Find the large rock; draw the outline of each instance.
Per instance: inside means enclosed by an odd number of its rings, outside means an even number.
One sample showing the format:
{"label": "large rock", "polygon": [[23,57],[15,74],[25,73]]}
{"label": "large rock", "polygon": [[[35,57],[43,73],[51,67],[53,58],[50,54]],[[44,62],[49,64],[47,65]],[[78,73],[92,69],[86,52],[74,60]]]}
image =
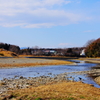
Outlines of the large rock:
{"label": "large rock", "polygon": [[97,77],[94,79],[96,83],[100,85],[100,76],[98,77]]}
{"label": "large rock", "polygon": [[5,82],[2,82],[0,79],[0,86],[6,85],[5,84]]}

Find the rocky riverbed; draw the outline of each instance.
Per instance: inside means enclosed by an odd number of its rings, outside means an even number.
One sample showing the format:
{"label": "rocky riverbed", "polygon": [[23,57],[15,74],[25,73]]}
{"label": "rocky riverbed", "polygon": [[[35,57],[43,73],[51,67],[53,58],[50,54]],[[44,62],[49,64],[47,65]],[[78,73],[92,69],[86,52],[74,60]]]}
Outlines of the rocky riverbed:
{"label": "rocky riverbed", "polygon": [[[42,85],[49,84],[57,82],[65,81],[69,82],[70,81],[75,81],[74,79],[76,78],[71,76],[69,77],[66,75],[74,73],[79,74],[86,74],[94,76],[98,76],[99,77],[98,79],[96,78],[95,80],[97,83],[100,82],[100,76],[99,78],[100,74],[100,69],[91,69],[93,70],[85,71],[72,72],[66,73],[68,72],[60,74],[53,76],[55,77],[45,76],[35,77],[31,77],[27,78],[22,76],[14,76],[14,78],[8,78],[10,79],[4,78],[4,79],[0,81],[0,94],[4,93],[11,90],[21,89],[25,88],[36,87]],[[78,81],[82,81],[82,77],[81,79],[80,76]],[[51,74],[53,73],[49,73],[47,74]]]}
{"label": "rocky riverbed", "polygon": [[[67,72],[60,74],[53,76],[55,75],[50,75],[53,73],[49,73],[47,74],[52,76],[46,76],[32,77],[28,77],[28,78],[21,76],[15,76],[12,78],[5,78],[1,80],[0,81],[0,94],[2,95],[3,93],[8,94],[6,93],[12,90],[22,89],[26,88],[35,87],[37,87],[41,85],[52,84],[56,82],[56,83],[64,81],[68,82],[72,81],[76,81],[74,76],[71,76],[71,74],[75,74],[84,75],[86,74],[91,77],[95,77],[94,79],[97,84],[100,84],[100,65],[97,66],[90,70],[86,71],[79,71]],[[0,59],[0,63],[5,64],[14,64],[16,63],[20,64],[24,62],[25,63],[31,63],[35,62],[34,63],[38,61],[39,63],[44,61],[45,63],[45,61],[49,62],[51,60],[47,60],[43,59],[45,60],[41,59],[43,60],[35,59],[23,58],[19,59],[15,58],[14,59],[10,58],[12,59]],[[82,81],[83,83],[83,79],[81,78],[79,76],[77,81]],[[67,75],[70,74],[70,76]]]}
{"label": "rocky riverbed", "polygon": [[[4,78],[4,79],[0,81],[0,94],[1,94],[8,91],[13,90],[19,89],[28,88],[32,86],[36,87],[42,85],[48,84],[56,82],[59,82],[67,80],[68,82],[69,78],[68,80],[69,77],[65,77],[67,76],[63,74],[61,75],[62,74],[58,75],[52,78],[52,77],[47,76],[33,77],[26,78],[22,76],[15,76],[15,77],[10,79]],[[74,79],[71,77],[70,77],[70,78]],[[51,74],[50,72],[49,74]]]}

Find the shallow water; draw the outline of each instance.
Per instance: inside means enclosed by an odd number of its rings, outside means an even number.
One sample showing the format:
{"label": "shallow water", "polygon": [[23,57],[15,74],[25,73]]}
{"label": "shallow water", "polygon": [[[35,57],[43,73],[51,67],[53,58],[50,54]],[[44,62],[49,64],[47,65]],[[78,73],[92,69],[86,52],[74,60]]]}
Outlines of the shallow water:
{"label": "shallow water", "polygon": [[[86,71],[92,69],[90,68],[94,66],[97,64],[88,63],[82,62],[84,61],[80,62],[80,60],[77,64],[76,62],[76,65],[60,65],[52,66],[36,67],[32,67],[18,68],[4,69],[0,69],[0,80],[2,80],[4,78],[13,78],[15,76],[19,76],[28,77],[26,78],[31,77],[35,77],[44,76],[42,75],[46,76],[50,76],[52,77],[58,74],[61,74],[67,72],[71,72],[82,71]],[[92,84],[96,87],[100,88],[100,86],[95,83],[91,77],[88,77],[88,75],[70,74],[67,75],[70,76],[75,77],[75,81],[79,81],[79,77],[81,77],[83,82],[90,84]]]}

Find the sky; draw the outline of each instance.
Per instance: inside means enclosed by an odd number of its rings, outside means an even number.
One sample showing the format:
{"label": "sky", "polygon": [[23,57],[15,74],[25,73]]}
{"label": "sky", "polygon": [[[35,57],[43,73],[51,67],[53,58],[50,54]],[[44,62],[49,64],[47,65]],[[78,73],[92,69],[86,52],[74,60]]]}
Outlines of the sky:
{"label": "sky", "polygon": [[22,47],[28,47],[32,48],[37,46],[41,48],[60,48],[79,47],[83,47],[87,42],[88,41],[94,39],[98,39],[100,36],[100,0],[0,0],[0,42],[16,45]]}

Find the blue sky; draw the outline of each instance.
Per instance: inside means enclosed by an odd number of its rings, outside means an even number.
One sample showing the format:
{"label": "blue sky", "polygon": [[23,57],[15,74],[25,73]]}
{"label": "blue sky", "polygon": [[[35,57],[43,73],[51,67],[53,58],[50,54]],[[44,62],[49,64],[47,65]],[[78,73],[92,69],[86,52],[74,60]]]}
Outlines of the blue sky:
{"label": "blue sky", "polygon": [[85,45],[87,41],[92,39],[96,39],[100,37],[100,0],[0,0],[0,42],[12,44],[17,45],[21,47],[33,47],[38,46],[42,48],[60,48],[77,47],[81,47]]}

